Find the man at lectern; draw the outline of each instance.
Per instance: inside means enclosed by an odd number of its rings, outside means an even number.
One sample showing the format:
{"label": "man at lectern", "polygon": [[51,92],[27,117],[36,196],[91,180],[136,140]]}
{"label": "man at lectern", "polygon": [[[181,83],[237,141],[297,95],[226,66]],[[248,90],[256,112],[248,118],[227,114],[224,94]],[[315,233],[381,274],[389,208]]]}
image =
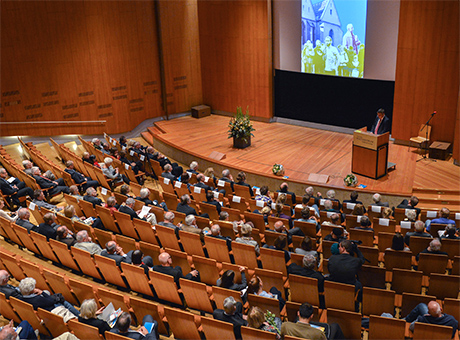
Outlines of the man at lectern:
{"label": "man at lectern", "polygon": [[385,116],[385,112],[383,108],[381,108],[377,111],[377,115],[375,120],[370,131],[369,132],[380,135],[390,131],[390,122],[389,117]]}

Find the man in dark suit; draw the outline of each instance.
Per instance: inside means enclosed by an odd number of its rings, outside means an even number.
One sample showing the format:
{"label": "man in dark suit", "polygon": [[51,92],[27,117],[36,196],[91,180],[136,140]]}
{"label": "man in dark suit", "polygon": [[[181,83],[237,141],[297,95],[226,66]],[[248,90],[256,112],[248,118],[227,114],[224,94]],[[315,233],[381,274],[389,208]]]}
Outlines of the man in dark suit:
{"label": "man in dark suit", "polygon": [[229,170],[228,169],[224,169],[222,172],[222,178],[219,179],[221,180],[230,183],[232,191],[234,191],[234,181],[232,176]]}
{"label": "man in dark suit", "polygon": [[214,189],[214,188],[206,184],[205,183],[205,176],[202,174],[198,174],[197,177],[197,184],[196,182],[194,186],[197,187],[204,189],[206,193],[209,191],[215,190]]}
{"label": "man in dark suit", "polygon": [[303,259],[303,267],[302,267],[295,263],[290,264],[287,269],[289,274],[299,275],[302,276],[317,279],[318,291],[320,293],[319,298],[320,304],[319,308],[324,309],[325,307],[325,302],[323,293],[324,291],[324,276],[320,273],[316,271],[317,267],[317,261],[315,255],[305,255]]}
{"label": "man in dark suit", "polygon": [[226,241],[229,252],[231,249],[231,244],[232,240],[230,237],[226,237],[221,235],[221,229],[219,225],[217,224],[213,224],[210,229],[211,230],[211,234],[206,235],[208,236],[220,239]]}
{"label": "man in dark suit", "polygon": [[83,196],[83,200],[84,200],[93,204],[93,207],[97,206],[95,205],[102,206],[102,202],[103,203],[101,199],[97,197],[97,192],[95,188],[93,187],[89,187],[86,191],[85,196]]}
{"label": "man in dark suit", "polygon": [[164,178],[167,178],[174,182],[177,180],[176,176],[175,176],[171,173],[173,168],[172,169],[172,165],[168,164],[167,163],[164,167],[164,172],[160,175]]}
{"label": "man in dark suit", "polygon": [[238,303],[231,295],[224,300],[223,305],[224,309],[215,309],[213,313],[214,319],[221,321],[227,322],[233,324],[235,337],[237,339],[241,339],[241,326],[247,326],[247,321],[243,318],[242,309],[242,305],[239,301]]}
{"label": "man in dark suit", "polygon": [[59,226],[56,231],[57,233],[57,237],[56,239],[61,242],[67,244],[68,248],[69,248],[75,244],[76,242],[76,240],[73,234],[73,233],[70,232],[66,226]]}
{"label": "man in dark suit", "polygon": [[[155,340],[159,339],[157,332],[158,325],[157,321],[154,320],[152,316],[147,314],[143,318],[142,322],[142,326],[137,330],[131,330],[130,327],[132,321],[131,316],[128,312],[123,312],[118,318],[117,322],[114,328],[111,329],[110,332],[117,334],[136,340]],[[146,323],[153,323],[153,328],[150,333],[148,331],[145,326]]]}
{"label": "man in dark suit", "polygon": [[[329,274],[330,272],[329,280],[336,282],[347,284],[355,285],[355,289],[358,293],[357,302],[356,306],[359,311],[359,304],[362,300],[362,284],[357,279],[357,274],[365,260],[363,255],[355,244],[348,240],[344,240],[339,243],[339,250],[340,254],[336,255],[332,255],[329,259],[328,266]],[[357,257],[352,256],[356,252]]]}
{"label": "man in dark suit", "polygon": [[375,193],[372,197],[373,201],[372,205],[384,207],[389,207],[389,203],[387,202],[382,202],[381,199],[381,195],[379,193]]}
{"label": "man in dark suit", "polygon": [[69,188],[65,185],[63,178],[59,178],[54,181],[49,179],[44,176],[42,176],[40,169],[37,167],[33,167],[32,170],[33,176],[37,183],[42,189],[46,189],[50,188],[51,189],[47,192],[52,196],[63,192],[67,194],[71,193],[70,192]]}
{"label": "man in dark suit", "polygon": [[417,220],[421,211],[421,209],[420,208],[416,208],[417,203],[418,205],[419,200],[416,196],[412,196],[409,201],[406,199],[405,199],[395,208],[410,209],[415,209],[417,214],[416,218]]}
{"label": "man in dark suit", "polygon": [[86,177],[82,174],[79,172],[75,170],[73,161],[70,160],[66,162],[66,168],[64,171],[71,175],[72,178],[76,184],[82,184],[82,187],[83,191],[86,191],[88,187],[92,187],[96,188],[96,187],[100,186],[99,182],[91,179],[90,177]]}
{"label": "man in dark suit", "polygon": [[4,294],[7,299],[11,296],[15,297],[16,298],[21,298],[22,296],[20,293],[18,288],[8,284],[8,281],[10,277],[9,273],[5,270],[0,270],[0,292]]}
{"label": "man in dark suit", "polygon": [[126,254],[120,246],[114,241],[108,241],[105,248],[101,253],[101,256],[107,257],[113,259],[119,267],[122,262],[127,263],[131,263],[131,257],[132,251],[128,252],[128,254]]}
{"label": "man in dark suit", "polygon": [[182,268],[178,266],[174,267],[172,265],[172,260],[171,255],[166,252],[164,252],[159,255],[158,260],[159,258],[160,265],[154,265],[152,269],[157,272],[164,274],[173,276],[176,283],[179,287],[179,279],[182,278],[198,282],[200,282],[200,276],[198,270],[193,270],[189,273],[184,276],[183,277]]}
{"label": "man in dark suit", "polygon": [[156,218],[155,214],[151,213],[149,213],[144,217],[140,218],[138,214],[139,213],[134,210],[135,203],[135,199],[134,199],[130,197],[125,202],[125,204],[120,205],[119,212],[121,212],[127,214],[131,217],[131,221],[134,218],[144,220],[142,221],[147,221],[152,224],[156,224]]}
{"label": "man in dark suit", "polygon": [[20,205],[19,197],[28,196],[33,198],[33,189],[26,187],[24,182],[22,182],[15,178],[11,183],[7,180],[8,174],[4,168],[0,168],[0,189],[4,195],[11,195],[11,198],[6,198],[9,200],[8,204],[12,203],[18,206]]}
{"label": "man in dark suit", "polygon": [[207,193],[206,191],[206,199],[207,199],[204,203],[210,204],[215,206],[218,213],[219,215],[221,211],[221,205],[216,199],[215,201],[214,195],[212,191],[208,191]]}
{"label": "man in dark suit", "polygon": [[17,215],[18,213],[18,218],[15,223],[18,225],[23,227],[27,229],[30,234],[30,230],[37,231],[38,226],[37,226],[33,224],[29,221],[30,217],[30,211],[26,208],[22,208],[18,210]]}
{"label": "man in dark suit", "polygon": [[42,234],[42,235],[46,236],[47,240],[51,238],[52,239],[56,239],[57,235],[57,231],[56,230],[58,226],[59,225],[55,223],[55,217],[54,213],[48,213],[43,216],[44,223],[41,223],[38,227],[38,233]]}
{"label": "man in dark suit", "polygon": [[184,213],[186,216],[189,215],[198,215],[195,209],[189,206],[189,203],[191,203],[190,195],[186,194],[182,196],[181,195],[181,199],[177,206],[176,211]]}
{"label": "man in dark suit", "polygon": [[387,132],[390,132],[391,127],[389,118],[385,116],[385,112],[384,109],[380,108],[377,112],[377,116],[371,128],[370,132],[378,135],[383,134]]}

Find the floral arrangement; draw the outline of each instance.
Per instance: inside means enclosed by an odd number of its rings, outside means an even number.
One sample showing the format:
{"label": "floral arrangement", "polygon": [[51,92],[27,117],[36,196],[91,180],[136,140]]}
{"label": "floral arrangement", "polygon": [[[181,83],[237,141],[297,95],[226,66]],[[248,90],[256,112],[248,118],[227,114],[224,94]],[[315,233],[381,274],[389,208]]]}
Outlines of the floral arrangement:
{"label": "floral arrangement", "polygon": [[250,136],[254,136],[251,131],[255,131],[250,120],[249,111],[249,106],[246,110],[246,114],[243,114],[241,106],[238,106],[236,115],[229,120],[228,131],[228,138],[234,137],[243,139],[247,143],[250,137]]}
{"label": "floral arrangement", "polygon": [[274,164],[272,168],[272,173],[278,176],[283,176],[285,172],[285,170],[282,164]]}
{"label": "floral arrangement", "polygon": [[265,320],[266,322],[277,330],[278,334],[280,334],[280,330],[277,326],[275,319],[276,315],[270,311],[268,310],[267,310],[264,316],[265,316]]}
{"label": "floral arrangement", "polygon": [[356,186],[357,184],[357,177],[353,174],[349,174],[344,178],[344,182],[345,186],[352,187]]}

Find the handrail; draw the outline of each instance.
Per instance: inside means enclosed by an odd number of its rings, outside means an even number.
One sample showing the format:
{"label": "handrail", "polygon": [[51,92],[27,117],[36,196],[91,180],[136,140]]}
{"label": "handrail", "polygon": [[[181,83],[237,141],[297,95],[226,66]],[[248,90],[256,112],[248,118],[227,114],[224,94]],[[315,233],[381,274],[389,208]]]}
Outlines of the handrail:
{"label": "handrail", "polygon": [[105,123],[108,121],[104,120],[99,120],[95,121],[40,121],[20,122],[0,122],[0,124],[58,124],[63,123],[68,124],[87,123]]}

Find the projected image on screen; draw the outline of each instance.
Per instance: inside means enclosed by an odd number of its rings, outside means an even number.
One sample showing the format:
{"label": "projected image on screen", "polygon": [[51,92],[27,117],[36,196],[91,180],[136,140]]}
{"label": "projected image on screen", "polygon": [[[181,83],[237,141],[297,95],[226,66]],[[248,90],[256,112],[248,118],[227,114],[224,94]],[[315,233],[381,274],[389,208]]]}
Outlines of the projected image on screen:
{"label": "projected image on screen", "polygon": [[367,0],[302,0],[301,45],[301,72],[360,78],[363,77],[364,64],[366,20]]}

